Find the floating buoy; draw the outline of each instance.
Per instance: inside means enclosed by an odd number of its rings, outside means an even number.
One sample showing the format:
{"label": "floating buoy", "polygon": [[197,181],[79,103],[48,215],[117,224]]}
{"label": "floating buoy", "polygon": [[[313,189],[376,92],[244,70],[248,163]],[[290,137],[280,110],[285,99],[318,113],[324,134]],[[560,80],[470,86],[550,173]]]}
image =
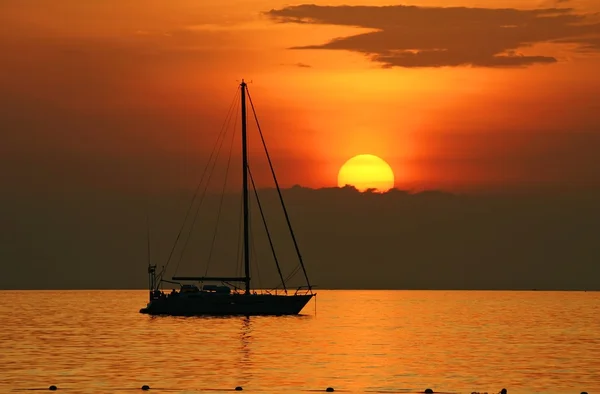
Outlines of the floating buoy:
{"label": "floating buoy", "polygon": [[235,391],[243,391],[243,388],[241,386],[237,386],[236,388],[235,386]]}
{"label": "floating buoy", "polygon": [[334,388],[330,387],[327,387],[325,391],[328,392],[333,392],[335,391]]}
{"label": "floating buoy", "polygon": [[500,394],[507,394],[507,389],[503,388],[500,392]]}
{"label": "floating buoy", "polygon": [[435,392],[431,389],[429,388],[428,388],[426,389],[425,389],[424,393],[431,394]]}
{"label": "floating buoy", "polygon": [[52,391],[56,391],[58,389],[57,386],[53,385],[49,386],[48,390]]}
{"label": "floating buoy", "polygon": [[581,392],[581,394],[588,394],[588,393],[584,391],[585,392]]}
{"label": "floating buoy", "polygon": [[147,385],[143,385],[141,388],[141,390],[146,391],[150,390],[150,387]]}

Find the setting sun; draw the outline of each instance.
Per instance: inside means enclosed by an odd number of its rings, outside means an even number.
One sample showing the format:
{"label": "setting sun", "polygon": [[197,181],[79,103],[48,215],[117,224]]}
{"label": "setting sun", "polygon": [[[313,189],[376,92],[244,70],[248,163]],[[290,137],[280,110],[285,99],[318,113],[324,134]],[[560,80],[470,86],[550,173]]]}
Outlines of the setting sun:
{"label": "setting sun", "polygon": [[394,174],[390,166],[382,159],[374,155],[365,154],[355,156],[344,163],[338,174],[338,186],[343,187],[347,185],[353,186],[358,190],[362,192],[368,189],[375,189],[380,192],[385,192],[394,187]]}

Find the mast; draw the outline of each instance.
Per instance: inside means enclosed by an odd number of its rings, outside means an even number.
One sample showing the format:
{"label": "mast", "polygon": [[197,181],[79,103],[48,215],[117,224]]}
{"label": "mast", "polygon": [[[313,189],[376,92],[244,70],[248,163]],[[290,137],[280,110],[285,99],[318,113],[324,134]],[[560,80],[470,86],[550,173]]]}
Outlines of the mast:
{"label": "mast", "polygon": [[147,257],[148,263],[149,285],[149,291],[150,289],[149,298],[152,302],[153,293],[156,288],[156,265],[151,265],[150,246],[150,234],[149,221],[148,212],[146,206],[146,213],[147,235]]}
{"label": "mast", "polygon": [[150,267],[151,263],[150,246],[150,231],[149,224],[148,209],[146,206],[146,214],[147,234],[147,256],[148,264]]}
{"label": "mast", "polygon": [[250,266],[249,243],[249,232],[248,181],[248,168],[247,145],[246,114],[246,104],[245,100],[246,90],[246,84],[242,78],[241,87],[241,100],[242,134],[242,171],[243,177],[242,181],[243,191],[243,217],[244,239],[244,252],[245,282],[245,293],[250,294]]}

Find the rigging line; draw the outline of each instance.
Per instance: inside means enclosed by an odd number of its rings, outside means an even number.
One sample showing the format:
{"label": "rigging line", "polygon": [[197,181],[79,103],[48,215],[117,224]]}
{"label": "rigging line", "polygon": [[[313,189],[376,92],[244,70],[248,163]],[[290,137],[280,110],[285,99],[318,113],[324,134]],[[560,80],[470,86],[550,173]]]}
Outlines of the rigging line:
{"label": "rigging line", "polygon": [[252,237],[251,240],[251,244],[252,254],[251,258],[254,266],[256,268],[258,287],[262,289],[262,286],[260,274],[260,270],[258,262],[256,250],[254,237]]}
{"label": "rigging line", "polygon": [[[184,245],[180,253],[180,257],[174,272],[178,272],[177,271],[183,258],[184,252],[186,248],[196,221],[198,213],[204,199],[208,185],[212,176],[217,159],[227,133],[227,128],[231,119],[231,115],[233,107],[236,103],[237,91],[231,104],[225,120],[214,146],[204,171],[200,182],[197,187],[193,198],[181,229],[180,234],[184,227],[197,195],[207,170],[213,158],[215,151],[218,152],[214,159],[207,182],[202,194],[191,225]],[[174,244],[173,250],[174,252],[175,246]],[[179,235],[176,242],[179,238]]]}
{"label": "rigging line", "polygon": [[280,285],[276,286],[275,289],[278,289],[281,284],[282,285],[284,285],[286,281],[287,282],[288,282],[296,275],[300,268],[300,267],[299,263],[292,271],[280,284]]}
{"label": "rigging line", "polygon": [[[258,265],[258,260],[256,252],[255,243],[254,231],[253,230],[252,214],[251,210],[248,210],[248,225],[250,230],[249,235],[250,257],[251,269],[254,267],[256,271],[258,287],[262,287],[260,276],[260,271]],[[248,163],[247,168],[249,172],[249,165]]]}
{"label": "rigging line", "polygon": [[[177,270],[183,258],[184,252],[191,237],[191,234],[195,226],[198,216],[199,211],[205,198],[208,187],[212,178],[217,161],[217,157],[216,157],[212,164],[212,168],[211,169],[205,186],[200,198],[200,201],[197,207],[190,227],[189,232],[183,247],[180,254],[180,258],[178,263],[176,269]],[[222,147],[225,140],[224,136],[225,136],[226,132],[225,131],[219,145],[218,152],[220,152]],[[229,122],[226,123],[229,125]]]}
{"label": "rigging line", "polygon": [[300,269],[300,264],[297,264],[290,274],[285,278],[285,282],[283,282],[279,285],[276,288],[276,289],[280,287],[279,286],[286,282],[290,281],[297,273]]}
{"label": "rigging line", "polygon": [[266,145],[260,126],[253,102],[250,93],[246,86],[246,92],[248,96],[257,126],[261,139],[269,164],[271,171],[277,190],[279,197],[293,242],[295,247],[296,252],[304,274],[307,284],[309,292],[312,292],[312,289],[300,252],[291,224],[283,199],[271,160]]}
{"label": "rigging line", "polygon": [[233,98],[228,111],[223,125],[217,137],[217,140],[210,155],[200,180],[192,198],[190,205],[186,213],[184,220],[173,245],[166,263],[161,270],[158,276],[158,282],[160,283],[163,275],[165,272],[170,262],[178,241],[185,226],[188,217],[201,185],[207,170],[217,144],[222,134],[225,127],[225,124],[237,97],[238,93],[239,87],[238,87]]}
{"label": "rigging line", "polygon": [[[197,207],[185,241],[180,253],[179,259],[175,268],[175,273],[177,272],[183,258],[187,245],[189,242],[193,228],[197,219],[198,213],[204,199],[208,185],[212,176],[212,171],[213,171],[227,132],[227,127],[231,119],[231,115],[233,107],[236,102],[234,97],[234,101],[233,101],[220,132],[218,136],[203,172],[201,180],[196,189],[191,203],[179,234],[181,234],[194,203],[198,196],[198,193],[214,155],[214,161],[204,190],[201,195],[200,201]],[[176,242],[179,240],[179,235]],[[175,249],[175,244],[173,250]]]}
{"label": "rigging line", "polygon": [[148,204],[146,200],[146,215],[147,235],[147,254],[148,264],[150,267],[151,263],[150,244],[150,230],[149,221],[148,208]]}
{"label": "rigging line", "polygon": [[265,230],[269,243],[274,260],[276,264],[279,276],[282,282],[285,293],[287,295],[287,290],[276,254],[270,233],[266,221],[262,207],[252,174],[249,165],[248,168],[248,172],[254,192],[257,203]]}
{"label": "rigging line", "polygon": [[232,157],[233,146],[235,141],[237,120],[237,110],[236,112],[233,127],[234,131],[233,131],[230,144],[229,155],[226,168],[219,206],[217,213],[217,221],[213,235],[212,243],[210,248],[205,272],[205,276],[207,276],[214,248],[216,237],[218,232],[219,222],[221,212],[224,198],[226,185]]}
{"label": "rigging line", "polygon": [[286,281],[288,281],[292,279],[297,273],[300,269],[300,265],[297,265],[294,270],[290,273],[286,279]]}

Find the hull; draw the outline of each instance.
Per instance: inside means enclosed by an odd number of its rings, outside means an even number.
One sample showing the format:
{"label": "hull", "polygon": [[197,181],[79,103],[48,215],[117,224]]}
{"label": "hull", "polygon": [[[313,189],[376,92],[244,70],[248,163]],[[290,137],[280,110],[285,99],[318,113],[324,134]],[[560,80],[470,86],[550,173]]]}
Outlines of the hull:
{"label": "hull", "polygon": [[152,299],[146,308],[141,308],[140,313],[152,315],[185,316],[216,316],[239,315],[247,316],[268,315],[298,315],[314,294],[298,295],[239,294],[218,294],[206,292],[196,293],[197,294],[169,296]]}

